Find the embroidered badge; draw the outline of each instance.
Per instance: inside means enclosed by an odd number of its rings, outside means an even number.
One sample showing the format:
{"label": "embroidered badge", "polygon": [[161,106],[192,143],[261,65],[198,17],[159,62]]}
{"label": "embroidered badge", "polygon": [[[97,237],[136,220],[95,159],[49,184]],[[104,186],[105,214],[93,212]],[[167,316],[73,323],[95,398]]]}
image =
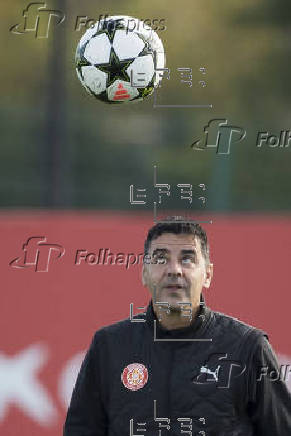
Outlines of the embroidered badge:
{"label": "embroidered badge", "polygon": [[135,391],[139,389],[144,387],[148,380],[148,371],[146,367],[142,364],[138,363],[134,363],[127,365],[124,369],[121,375],[121,380],[126,388]]}

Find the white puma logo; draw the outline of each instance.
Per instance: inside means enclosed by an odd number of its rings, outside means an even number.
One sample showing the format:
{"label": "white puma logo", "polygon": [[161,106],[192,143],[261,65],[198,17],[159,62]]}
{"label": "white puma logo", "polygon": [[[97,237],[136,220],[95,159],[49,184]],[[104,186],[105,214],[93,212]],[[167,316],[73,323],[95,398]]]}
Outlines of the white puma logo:
{"label": "white puma logo", "polygon": [[212,375],[214,377],[215,381],[218,381],[218,373],[221,365],[217,365],[219,366],[213,371],[212,371],[205,365],[203,365],[200,369],[200,373],[206,373]]}

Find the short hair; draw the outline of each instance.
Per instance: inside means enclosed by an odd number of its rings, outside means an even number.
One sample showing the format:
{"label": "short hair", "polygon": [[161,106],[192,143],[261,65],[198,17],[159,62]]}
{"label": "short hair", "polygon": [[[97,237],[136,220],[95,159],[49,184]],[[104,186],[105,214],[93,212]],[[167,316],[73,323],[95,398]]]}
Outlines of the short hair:
{"label": "short hair", "polygon": [[157,223],[149,229],[144,245],[144,250],[145,254],[149,253],[150,246],[152,241],[156,239],[160,236],[165,233],[182,234],[189,234],[198,237],[200,241],[202,255],[203,255],[207,263],[211,262],[210,261],[210,253],[207,235],[205,231],[198,223],[193,220],[189,220],[185,218],[178,216],[168,217],[164,220]]}

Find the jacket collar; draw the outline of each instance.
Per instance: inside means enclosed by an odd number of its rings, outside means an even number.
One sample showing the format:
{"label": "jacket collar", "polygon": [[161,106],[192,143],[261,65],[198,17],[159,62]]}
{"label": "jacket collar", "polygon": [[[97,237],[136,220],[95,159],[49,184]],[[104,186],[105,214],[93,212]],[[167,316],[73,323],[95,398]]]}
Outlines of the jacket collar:
{"label": "jacket collar", "polygon": [[[212,311],[206,306],[204,297],[201,293],[200,304],[200,308],[194,320],[192,320],[191,324],[185,327],[169,330],[163,327],[154,313],[152,299],[151,300],[147,308],[146,317],[146,323],[150,329],[154,331],[156,338],[165,339],[192,339],[201,337],[202,333],[207,325],[209,321],[212,316]],[[186,341],[190,343],[190,341]]]}

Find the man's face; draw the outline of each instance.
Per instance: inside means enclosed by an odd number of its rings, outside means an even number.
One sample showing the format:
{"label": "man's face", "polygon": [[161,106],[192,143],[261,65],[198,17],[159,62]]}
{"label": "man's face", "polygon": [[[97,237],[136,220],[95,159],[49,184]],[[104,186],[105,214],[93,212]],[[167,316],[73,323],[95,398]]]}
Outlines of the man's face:
{"label": "man's face", "polygon": [[153,302],[168,302],[174,311],[178,311],[189,306],[183,306],[177,303],[192,303],[192,309],[197,308],[200,304],[200,297],[203,287],[208,288],[210,285],[213,272],[213,265],[207,263],[201,251],[200,238],[187,234],[179,234],[165,233],[152,241],[149,253],[150,257],[148,263],[143,265],[143,284],[147,286],[153,297]]}

